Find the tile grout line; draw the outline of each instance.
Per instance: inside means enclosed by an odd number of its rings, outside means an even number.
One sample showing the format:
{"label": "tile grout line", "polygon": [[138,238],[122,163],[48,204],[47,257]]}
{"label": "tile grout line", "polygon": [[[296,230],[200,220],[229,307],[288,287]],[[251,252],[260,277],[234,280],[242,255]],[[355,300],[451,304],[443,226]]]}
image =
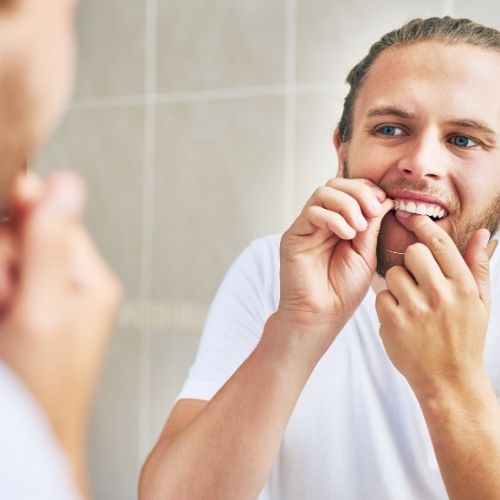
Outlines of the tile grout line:
{"label": "tile grout line", "polygon": [[295,146],[296,124],[296,92],[295,88],[296,72],[296,37],[297,15],[297,4],[296,0],[287,0],[286,4],[285,53],[285,87],[284,140],[284,187],[283,210],[283,228],[287,227],[293,214],[293,205],[295,181]]}
{"label": "tile grout line", "polygon": [[[343,91],[344,82],[338,83],[324,83],[311,83],[287,85],[277,85],[231,88],[191,91],[179,91],[156,94],[149,94],[148,99],[151,104],[181,103],[216,100],[273,96],[285,96],[286,94],[297,95],[306,94],[336,92]],[[101,109],[121,107],[143,106],[145,101],[145,95],[133,95],[107,98],[93,98],[85,99],[73,102],[71,110],[82,110]]]}
{"label": "tile grout line", "polygon": [[[142,222],[143,231],[142,233],[141,296],[145,298],[150,297],[152,285],[152,263],[154,227],[154,183],[156,151],[156,112],[154,98],[156,90],[156,61],[157,39],[157,0],[145,0],[145,62],[144,75],[145,93],[142,100],[144,108],[144,136]],[[146,327],[141,327],[139,363],[138,429],[137,436],[138,464],[139,470],[149,451],[149,446],[151,411],[151,333]]]}

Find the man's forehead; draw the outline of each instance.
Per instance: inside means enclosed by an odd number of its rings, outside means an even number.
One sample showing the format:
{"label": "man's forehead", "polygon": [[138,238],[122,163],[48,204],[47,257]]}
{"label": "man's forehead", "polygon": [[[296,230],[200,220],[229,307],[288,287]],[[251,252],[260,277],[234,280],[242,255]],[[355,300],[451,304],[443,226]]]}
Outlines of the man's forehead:
{"label": "man's forehead", "polygon": [[500,130],[500,94],[497,90],[497,83],[500,79],[500,53],[464,44],[456,45],[446,45],[436,42],[424,42],[410,46],[387,49],[381,54],[369,71],[359,92],[355,108],[355,119],[381,113],[384,108],[394,108],[396,116],[400,110],[400,115],[406,114],[410,118],[425,114],[433,114],[446,121],[467,119],[486,122],[493,129]]}

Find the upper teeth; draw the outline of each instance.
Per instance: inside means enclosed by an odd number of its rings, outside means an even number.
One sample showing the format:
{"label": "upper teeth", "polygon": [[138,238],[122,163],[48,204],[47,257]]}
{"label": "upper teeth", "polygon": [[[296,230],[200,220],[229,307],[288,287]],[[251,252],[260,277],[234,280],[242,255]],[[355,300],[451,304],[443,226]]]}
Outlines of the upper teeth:
{"label": "upper teeth", "polygon": [[435,204],[410,201],[398,200],[394,200],[394,210],[400,210],[405,211],[411,213],[430,216],[440,219],[447,215],[446,210],[439,206]]}

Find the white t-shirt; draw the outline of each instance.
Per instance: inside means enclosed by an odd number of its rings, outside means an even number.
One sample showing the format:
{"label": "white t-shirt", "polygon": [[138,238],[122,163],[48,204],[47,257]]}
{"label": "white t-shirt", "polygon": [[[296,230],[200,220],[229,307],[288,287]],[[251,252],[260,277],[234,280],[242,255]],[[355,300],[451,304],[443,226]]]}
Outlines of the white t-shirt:
{"label": "white t-shirt", "polygon": [[12,500],[75,500],[81,498],[74,486],[68,461],[56,440],[46,418],[31,395],[22,383],[2,361],[0,361],[0,498]]}
{"label": "white t-shirt", "polygon": [[[317,365],[301,394],[285,432],[280,450],[259,500],[366,500],[430,500],[447,498],[427,428],[416,398],[405,378],[394,368],[384,349],[378,333],[379,325],[375,310],[375,294],[371,287],[361,305]],[[233,264],[218,290],[207,319],[196,359],[179,397],[210,400],[219,389],[250,354],[260,339],[266,319],[277,309],[279,298],[279,236],[271,236],[254,241]],[[500,253],[498,249],[492,259],[492,311],[486,342],[485,367],[498,398],[500,393]]]}

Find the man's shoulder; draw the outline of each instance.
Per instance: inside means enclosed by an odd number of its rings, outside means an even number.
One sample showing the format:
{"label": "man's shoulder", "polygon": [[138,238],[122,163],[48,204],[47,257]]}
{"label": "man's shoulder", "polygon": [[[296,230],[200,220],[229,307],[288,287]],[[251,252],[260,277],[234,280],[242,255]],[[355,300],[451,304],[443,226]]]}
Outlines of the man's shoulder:
{"label": "man's shoulder", "polygon": [[274,270],[279,269],[279,253],[281,234],[273,234],[265,236],[259,237],[251,241],[250,243],[242,254],[245,258],[250,259],[257,265]]}

